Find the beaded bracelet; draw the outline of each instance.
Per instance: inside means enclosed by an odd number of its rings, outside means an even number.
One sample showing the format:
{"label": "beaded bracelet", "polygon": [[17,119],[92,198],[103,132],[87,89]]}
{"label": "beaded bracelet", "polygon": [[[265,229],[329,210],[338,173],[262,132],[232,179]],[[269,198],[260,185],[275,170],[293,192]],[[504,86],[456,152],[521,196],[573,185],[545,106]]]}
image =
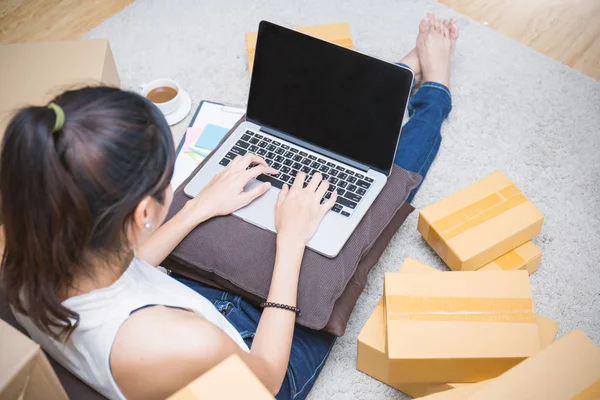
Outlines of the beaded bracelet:
{"label": "beaded bracelet", "polygon": [[301,312],[299,308],[283,304],[270,302],[264,302],[262,303],[261,304],[261,308],[265,308],[270,307],[283,309],[295,312],[297,316],[301,316]]}

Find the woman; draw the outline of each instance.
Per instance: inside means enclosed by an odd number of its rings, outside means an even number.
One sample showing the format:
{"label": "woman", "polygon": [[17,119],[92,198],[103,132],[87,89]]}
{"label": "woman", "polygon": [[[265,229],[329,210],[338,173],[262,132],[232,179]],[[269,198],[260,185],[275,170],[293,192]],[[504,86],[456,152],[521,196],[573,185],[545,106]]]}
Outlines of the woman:
{"label": "woman", "polygon": [[[237,353],[277,398],[305,398],[321,369],[334,342],[334,336],[295,326],[296,291],[304,248],[326,212],[335,204],[336,195],[321,206],[320,201],[329,186],[317,173],[306,188],[302,188],[305,176],[300,172],[292,188],[283,187],[276,206],[277,252],[268,300],[275,304],[260,311],[239,297],[183,279],[173,279],[155,268],[195,226],[213,217],[229,214],[263,194],[270,186],[266,183],[246,193],[242,188],[259,173],[276,173],[261,158],[249,155],[235,160],[173,218],[163,225],[172,198],[171,179],[174,161],[174,149],[169,127],[160,112],[145,98],[116,89],[98,87],[66,92],[55,98],[47,107],[28,107],[19,111],[10,123],[5,134],[0,165],[0,190],[2,213],[5,219],[5,247],[0,274],[4,292],[20,324],[59,362],[105,396],[114,399],[163,399],[229,356]],[[401,60],[425,80],[408,107],[413,117],[404,128],[396,160],[403,167],[425,175],[439,147],[441,124],[451,109],[448,81],[449,62],[457,32],[453,21],[438,20],[432,15],[422,21],[416,50]]]}

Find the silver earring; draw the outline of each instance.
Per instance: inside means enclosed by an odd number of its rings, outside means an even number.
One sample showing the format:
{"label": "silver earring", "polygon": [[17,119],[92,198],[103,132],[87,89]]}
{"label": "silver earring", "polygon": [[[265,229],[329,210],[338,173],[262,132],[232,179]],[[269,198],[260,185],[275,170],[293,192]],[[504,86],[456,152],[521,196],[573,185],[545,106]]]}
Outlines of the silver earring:
{"label": "silver earring", "polygon": [[152,228],[152,224],[151,224],[147,222],[144,226],[146,231],[148,231]]}

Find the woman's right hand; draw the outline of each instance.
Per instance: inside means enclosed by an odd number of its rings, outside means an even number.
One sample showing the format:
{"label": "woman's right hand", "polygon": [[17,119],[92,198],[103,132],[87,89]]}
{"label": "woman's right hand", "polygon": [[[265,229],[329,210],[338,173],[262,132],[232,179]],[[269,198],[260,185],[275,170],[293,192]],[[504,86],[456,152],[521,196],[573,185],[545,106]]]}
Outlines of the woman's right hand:
{"label": "woman's right hand", "polygon": [[305,172],[299,172],[291,188],[284,184],[279,195],[275,210],[275,223],[278,234],[278,240],[282,239],[296,241],[301,241],[302,245],[306,244],[314,234],[319,224],[326,213],[332,208],[336,201],[337,197],[337,193],[333,192],[330,198],[321,205],[321,200],[329,188],[328,182],[323,180],[321,173],[315,173],[306,188],[302,188],[306,178]]}

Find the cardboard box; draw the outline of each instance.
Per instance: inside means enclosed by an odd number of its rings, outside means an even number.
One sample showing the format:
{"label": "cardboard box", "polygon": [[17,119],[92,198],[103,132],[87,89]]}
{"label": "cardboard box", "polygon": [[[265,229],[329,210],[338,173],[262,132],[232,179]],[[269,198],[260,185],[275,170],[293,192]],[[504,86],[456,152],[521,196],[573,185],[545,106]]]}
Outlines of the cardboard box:
{"label": "cardboard box", "polygon": [[545,348],[554,342],[558,331],[558,322],[552,320],[548,318],[538,314],[536,314],[535,317],[536,324],[537,324],[540,336],[540,344],[542,349]]}
{"label": "cardboard box", "polygon": [[[340,23],[336,24],[330,24],[313,26],[296,28],[297,31],[343,46],[350,48],[353,47],[349,24],[347,23]],[[247,47],[249,72],[251,74],[255,55],[257,37],[257,32],[248,32],[246,35],[246,43]]]}
{"label": "cardboard box", "polygon": [[420,274],[386,273],[384,285],[384,303],[387,327],[387,353],[390,360],[390,375],[401,377],[405,383],[477,382],[496,377],[539,351],[541,346],[539,331],[535,320],[532,297],[527,271],[484,272],[463,271],[424,275]]}
{"label": "cardboard box", "polygon": [[26,105],[42,105],[47,103],[51,98],[65,90],[81,86],[101,83],[106,85],[120,87],[120,81],[108,40],[94,40],[30,43],[0,45],[0,114],[0,139],[3,135],[7,125],[15,111]]}
{"label": "cardboard box", "polygon": [[476,270],[533,238],[541,232],[544,216],[502,172],[498,171],[461,190],[423,209],[419,214],[418,229],[424,239],[446,263],[452,270]]}
{"label": "cardboard box", "polygon": [[556,400],[571,399],[584,400],[600,398],[600,349],[581,330],[575,330],[564,336],[536,355],[526,360],[497,378],[488,382],[481,382],[478,386],[467,389],[461,388],[425,397],[428,400],[459,400],[463,399],[476,400],[526,400],[533,399]]}
{"label": "cardboard box", "polygon": [[470,399],[470,395],[476,392],[481,389],[491,381],[492,380],[465,385],[455,389],[442,392],[439,392],[421,397],[418,397],[418,399],[436,400],[464,400],[468,398]]}
{"label": "cardboard box", "polygon": [[[394,383],[394,378],[389,376],[389,362],[386,352],[386,328],[384,311],[382,299],[377,305],[358,336],[357,343],[357,369],[376,379],[393,387],[413,397],[419,397],[471,384],[449,383],[416,383],[412,384]],[[536,314],[536,319],[542,344],[543,348],[553,341],[558,329],[558,323],[542,316]],[[404,273],[423,273],[442,272],[425,264],[419,262],[411,258],[407,258],[402,265],[399,272]]]}
{"label": "cardboard box", "polygon": [[39,399],[52,400],[68,400],[67,396],[40,346],[5,322],[0,319],[0,399],[13,400],[35,400]]}
{"label": "cardboard box", "polygon": [[271,394],[238,355],[232,355],[186,386],[168,398],[167,400],[208,400],[212,399],[225,400],[235,400],[244,398],[260,400],[275,399]]}
{"label": "cardboard box", "polygon": [[529,241],[512,250],[489,263],[478,269],[479,271],[494,270],[500,271],[505,270],[519,270],[523,269],[528,271],[530,275],[538,269],[542,255],[541,251],[533,242]]}

